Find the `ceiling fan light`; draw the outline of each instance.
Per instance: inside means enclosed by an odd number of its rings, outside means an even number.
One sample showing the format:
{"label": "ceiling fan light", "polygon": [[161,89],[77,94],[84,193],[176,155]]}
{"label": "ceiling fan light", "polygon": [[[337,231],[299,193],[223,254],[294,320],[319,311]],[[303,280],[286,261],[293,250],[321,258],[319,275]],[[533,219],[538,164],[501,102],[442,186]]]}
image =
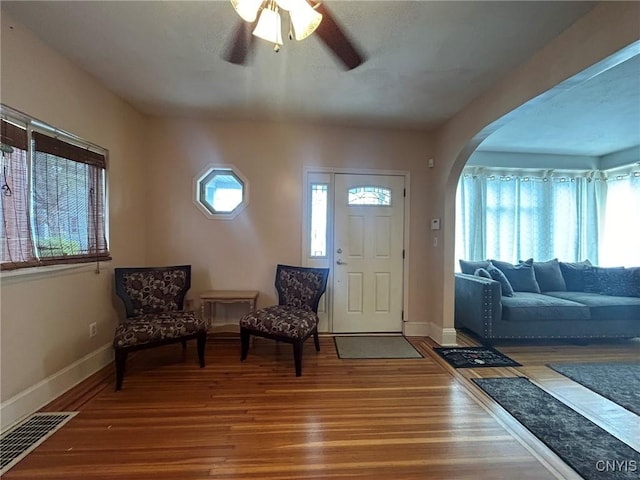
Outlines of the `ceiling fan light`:
{"label": "ceiling fan light", "polygon": [[322,20],[322,15],[314,9],[304,0],[296,1],[288,0],[291,5],[291,9],[289,12],[296,40],[303,40],[313,33],[318,27]]}
{"label": "ceiling fan light", "polygon": [[262,9],[262,11],[255,29],[252,34],[276,45],[282,45],[283,43],[281,32],[281,18],[278,12],[268,8]]}
{"label": "ceiling fan light", "polygon": [[309,6],[308,0],[275,0],[276,4],[282,9],[288,11],[295,10],[300,8],[304,8],[305,6]]}
{"label": "ceiling fan light", "polygon": [[264,0],[230,0],[234,8],[239,15],[242,19],[248,22],[254,22],[257,17],[258,12]]}

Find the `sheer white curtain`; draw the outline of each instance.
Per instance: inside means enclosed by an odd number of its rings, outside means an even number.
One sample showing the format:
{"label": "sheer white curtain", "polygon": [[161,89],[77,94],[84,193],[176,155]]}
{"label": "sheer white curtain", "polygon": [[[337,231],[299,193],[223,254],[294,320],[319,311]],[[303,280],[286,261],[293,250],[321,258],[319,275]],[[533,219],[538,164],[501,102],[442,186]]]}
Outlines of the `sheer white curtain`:
{"label": "sheer white curtain", "polygon": [[601,264],[607,266],[640,266],[640,166],[634,168],[609,174],[604,223],[604,232],[602,236],[601,257]]}
{"label": "sheer white curtain", "polygon": [[475,260],[491,258],[514,262],[532,257],[540,261],[557,258],[563,261],[579,261],[587,258],[597,265],[598,259],[598,229],[600,212],[606,196],[606,182],[598,172],[564,173],[553,171],[533,171],[483,168],[466,168],[459,182],[457,194],[456,239],[456,258]]}
{"label": "sheer white curtain", "polygon": [[455,246],[456,258],[471,260],[478,260],[487,258],[485,254],[486,250],[485,227],[486,182],[478,172],[466,169],[459,181],[456,199],[456,242]]}

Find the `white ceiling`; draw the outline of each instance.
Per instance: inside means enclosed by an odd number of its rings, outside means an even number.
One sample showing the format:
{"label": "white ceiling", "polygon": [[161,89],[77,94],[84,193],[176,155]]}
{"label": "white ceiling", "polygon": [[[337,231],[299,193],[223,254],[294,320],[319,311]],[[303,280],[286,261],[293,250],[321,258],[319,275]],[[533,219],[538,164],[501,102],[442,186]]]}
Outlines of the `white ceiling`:
{"label": "white ceiling", "polygon": [[[16,2],[3,0],[0,8],[140,110],[149,115],[191,116],[232,119],[297,119],[318,122],[431,130],[446,121],[508,72],[525,61],[594,6],[594,2],[541,2],[325,1],[326,6],[368,58],[365,64],[347,72],[314,35],[300,43],[287,41],[277,55],[269,45],[260,40],[248,66],[232,65],[221,58],[240,20],[228,1],[94,1]],[[533,151],[553,149],[568,153],[588,155],[607,153],[638,141],[640,126],[639,64],[637,60],[599,79],[589,88],[573,90],[558,96],[492,135],[482,147],[494,150]],[[585,120],[587,125],[573,125],[575,118]],[[604,117],[616,128],[604,129]]]}
{"label": "white ceiling", "polygon": [[635,56],[575,87],[556,95],[525,114],[511,121],[488,137],[480,146],[478,150],[490,151],[519,152],[551,154],[601,156],[640,145],[640,56]]}

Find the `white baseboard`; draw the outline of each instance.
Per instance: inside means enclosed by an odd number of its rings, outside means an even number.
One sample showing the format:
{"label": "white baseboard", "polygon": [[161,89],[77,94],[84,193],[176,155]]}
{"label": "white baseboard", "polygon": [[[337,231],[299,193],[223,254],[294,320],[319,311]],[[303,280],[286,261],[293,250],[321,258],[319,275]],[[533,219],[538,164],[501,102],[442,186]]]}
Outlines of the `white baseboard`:
{"label": "white baseboard", "polygon": [[0,430],[4,430],[29,415],[35,412],[76,385],[113,361],[114,356],[111,342],[98,349],[20,393],[0,404]]}
{"label": "white baseboard", "polygon": [[443,328],[440,326],[433,323],[408,322],[404,322],[404,335],[408,336],[429,337],[440,345],[443,346],[455,346],[457,341],[456,331],[455,328]]}
{"label": "white baseboard", "polygon": [[429,326],[427,323],[411,322],[404,322],[404,330],[403,335],[410,337],[424,337],[429,336]]}
{"label": "white baseboard", "polygon": [[438,325],[432,324],[429,325],[429,336],[437,343],[442,346],[457,346],[457,336],[455,328],[444,328]]}
{"label": "white baseboard", "polygon": [[457,332],[455,328],[445,328],[441,330],[441,342],[438,342],[443,346],[457,346]]}

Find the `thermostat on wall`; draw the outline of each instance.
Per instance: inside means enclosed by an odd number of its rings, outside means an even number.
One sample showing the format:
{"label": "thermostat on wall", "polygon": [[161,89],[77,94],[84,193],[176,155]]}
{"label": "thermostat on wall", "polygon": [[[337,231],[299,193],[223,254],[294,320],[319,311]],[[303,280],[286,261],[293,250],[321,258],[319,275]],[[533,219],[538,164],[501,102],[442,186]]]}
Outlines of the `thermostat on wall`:
{"label": "thermostat on wall", "polygon": [[431,230],[440,230],[440,219],[438,218],[436,218],[431,220]]}

